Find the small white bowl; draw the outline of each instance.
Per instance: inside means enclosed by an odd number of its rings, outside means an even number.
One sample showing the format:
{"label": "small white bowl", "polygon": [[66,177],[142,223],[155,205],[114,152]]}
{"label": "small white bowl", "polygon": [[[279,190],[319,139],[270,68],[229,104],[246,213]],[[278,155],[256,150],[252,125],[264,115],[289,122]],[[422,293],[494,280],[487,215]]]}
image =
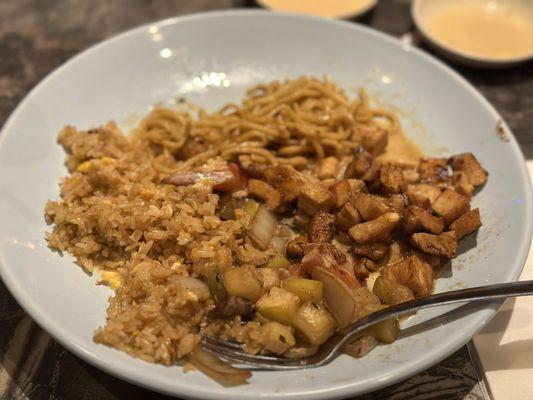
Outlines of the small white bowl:
{"label": "small white bowl", "polygon": [[431,16],[447,7],[459,4],[463,5],[471,3],[492,3],[496,4],[500,3],[504,4],[507,9],[513,10],[517,10],[523,15],[525,12],[529,20],[533,21],[533,1],[529,0],[425,0],[413,0],[411,8],[411,14],[416,27],[425,41],[436,50],[451,60],[467,65],[477,67],[493,68],[504,67],[518,64],[533,59],[533,48],[529,53],[506,57],[497,57],[485,56],[452,46],[444,42],[432,33],[428,28],[428,21]]}
{"label": "small white bowl", "polygon": [[[278,12],[285,12],[303,14],[318,16],[335,19],[354,19],[362,16],[375,7],[378,1],[376,0],[354,1],[353,7],[348,11],[334,15],[328,15],[321,13],[310,13],[303,10],[299,10],[287,6],[287,2],[285,0],[282,7],[280,7],[276,4],[272,4],[270,0],[256,0],[257,4],[266,9]],[[323,0],[324,3],[327,3]]]}

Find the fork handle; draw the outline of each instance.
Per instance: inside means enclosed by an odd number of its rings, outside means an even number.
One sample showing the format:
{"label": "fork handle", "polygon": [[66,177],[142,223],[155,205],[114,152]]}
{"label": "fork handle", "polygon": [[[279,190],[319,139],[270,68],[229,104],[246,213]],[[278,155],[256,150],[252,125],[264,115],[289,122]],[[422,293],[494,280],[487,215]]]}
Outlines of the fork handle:
{"label": "fork handle", "polygon": [[399,316],[429,307],[459,303],[468,302],[474,302],[501,299],[512,297],[533,295],[533,280],[495,284],[439,293],[424,297],[419,298],[395,305],[373,313],[359,320],[347,329],[345,336],[335,347],[339,349],[344,343],[349,342],[350,338],[362,330],[384,320]]}

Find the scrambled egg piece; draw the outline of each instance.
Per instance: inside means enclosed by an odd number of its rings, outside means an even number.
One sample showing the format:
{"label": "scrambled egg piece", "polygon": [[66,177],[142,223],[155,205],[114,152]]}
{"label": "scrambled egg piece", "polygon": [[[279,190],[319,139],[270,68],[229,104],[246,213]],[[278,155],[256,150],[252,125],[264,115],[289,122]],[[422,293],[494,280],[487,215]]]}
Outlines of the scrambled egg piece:
{"label": "scrambled egg piece", "polygon": [[[87,160],[89,161],[85,161],[78,165],[76,169],[77,172],[86,173],[88,172],[91,164],[92,160]],[[103,157],[100,159],[104,164],[105,165],[109,165],[115,161],[116,160],[110,157]]]}
{"label": "scrambled egg piece", "polygon": [[113,289],[114,290],[121,286],[121,278],[119,273],[118,272],[110,271],[99,271],[99,277],[98,284],[103,284]]}

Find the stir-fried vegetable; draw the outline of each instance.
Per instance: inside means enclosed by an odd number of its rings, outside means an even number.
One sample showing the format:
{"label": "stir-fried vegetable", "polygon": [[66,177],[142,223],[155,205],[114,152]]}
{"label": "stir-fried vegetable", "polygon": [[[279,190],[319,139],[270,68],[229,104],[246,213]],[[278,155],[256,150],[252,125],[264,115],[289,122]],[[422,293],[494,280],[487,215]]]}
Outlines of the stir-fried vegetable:
{"label": "stir-fried vegetable", "polygon": [[248,231],[248,235],[257,246],[258,247],[263,250],[267,249],[275,233],[277,226],[277,220],[273,213],[264,206],[262,204],[257,210]]}
{"label": "stir-fried vegetable", "polygon": [[250,199],[247,199],[244,204],[243,209],[249,216],[253,219],[260,206],[259,203],[254,200]]}
{"label": "stir-fried vegetable", "polygon": [[235,368],[221,360],[217,357],[198,346],[194,351],[189,354],[189,361],[199,370],[217,382],[224,386],[234,386],[244,384],[252,375],[250,371]]}
{"label": "stir-fried vegetable", "polygon": [[[373,325],[370,329],[374,334],[376,338],[379,342],[386,343],[391,343],[395,341],[399,331],[399,326],[397,318],[392,318]],[[366,314],[369,314],[386,308],[386,306],[378,304],[371,304],[364,307]]]}
{"label": "stir-fried vegetable", "polygon": [[362,336],[358,338],[351,343],[346,344],[342,347],[341,351],[349,355],[354,357],[359,358],[365,355],[371,351],[378,343],[374,334],[372,331],[365,331]]}
{"label": "stir-fried vegetable", "polygon": [[262,296],[256,304],[257,311],[264,317],[270,320],[278,322],[283,324],[290,325],[294,316],[298,310],[300,303],[299,297],[295,294],[281,288],[273,287],[270,292]]}
{"label": "stir-fried vegetable", "polygon": [[382,302],[389,305],[393,305],[397,304],[414,299],[414,295],[412,291],[407,287],[400,284],[388,278],[383,276],[379,276],[374,283],[373,293],[377,295]]}
{"label": "stir-fried vegetable", "polygon": [[314,267],[312,273],[313,279],[322,282],[324,286],[324,296],[326,305],[329,311],[332,313],[341,329],[347,326],[353,322],[356,310],[360,309],[360,307],[357,303],[352,290],[341,280],[334,274],[322,267]]}
{"label": "stir-fried vegetable", "polygon": [[228,294],[224,285],[223,279],[221,274],[217,271],[213,271],[208,277],[208,286],[211,293],[216,304],[222,304],[227,300]]}
{"label": "stir-fried vegetable", "polygon": [[309,302],[302,305],[292,320],[292,325],[296,330],[297,334],[310,344],[319,345],[326,341],[334,332],[336,325],[335,320],[327,310],[323,306]]}
{"label": "stir-fried vegetable", "polygon": [[291,292],[295,294],[304,302],[319,302],[323,299],[324,287],[323,283],[319,281],[315,280],[299,278],[292,278],[282,282],[282,288]]}
{"label": "stir-fried vegetable", "polygon": [[242,267],[240,268],[233,268],[227,271],[223,275],[223,280],[227,293],[231,296],[243,297],[253,302],[257,301],[262,296],[262,288],[259,282],[252,273],[251,271]]}
{"label": "stir-fried vegetable", "polygon": [[277,354],[282,354],[295,345],[296,342],[291,327],[273,321],[265,324],[262,330],[263,335],[262,339],[262,343],[265,348],[270,351]]}
{"label": "stir-fried vegetable", "polygon": [[289,268],[290,264],[290,262],[283,256],[279,254],[275,254],[268,262],[266,266],[272,268],[280,268],[285,269]]}

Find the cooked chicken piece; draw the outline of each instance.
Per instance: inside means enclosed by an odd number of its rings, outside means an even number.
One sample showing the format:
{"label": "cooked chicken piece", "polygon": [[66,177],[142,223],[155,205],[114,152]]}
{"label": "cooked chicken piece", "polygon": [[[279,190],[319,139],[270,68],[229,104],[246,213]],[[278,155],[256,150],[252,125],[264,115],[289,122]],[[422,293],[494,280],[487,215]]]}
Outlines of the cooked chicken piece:
{"label": "cooked chicken piece", "polygon": [[396,213],[388,212],[373,220],[358,224],[349,229],[349,233],[356,243],[363,244],[374,242],[381,242],[386,241],[389,239],[391,232],[398,224],[400,220],[400,216]]}
{"label": "cooked chicken piece", "polygon": [[400,193],[404,187],[406,183],[402,169],[396,165],[389,163],[383,163],[380,169],[378,180],[379,180],[379,185],[382,192],[391,194],[394,193]]}
{"label": "cooked chicken piece", "polygon": [[185,143],[178,151],[176,154],[177,159],[182,160],[186,160],[190,158],[206,151],[209,149],[209,144],[200,139],[194,137],[190,137]]}
{"label": "cooked chicken piece", "polygon": [[441,193],[441,189],[435,186],[427,184],[421,183],[419,184],[409,185],[406,193],[409,199],[415,204],[414,197],[422,198],[426,198],[429,203],[432,204],[439,197]]}
{"label": "cooked chicken piece", "polygon": [[352,179],[347,179],[349,183],[351,190],[352,194],[353,194],[361,192],[366,192],[367,190],[366,185],[364,181],[359,179],[351,178]]}
{"label": "cooked chicken piece", "polygon": [[251,196],[258,198],[264,201],[266,205],[270,210],[274,210],[281,205],[282,201],[282,196],[280,192],[272,187],[267,183],[261,180],[253,179],[248,180],[248,191]]}
{"label": "cooked chicken piece", "polygon": [[234,296],[230,296],[222,307],[220,307],[220,316],[228,318],[233,317],[239,315],[245,317],[245,318],[251,315],[253,309],[253,305],[251,301],[240,297]]}
{"label": "cooked chicken piece", "polygon": [[394,194],[387,197],[380,197],[380,200],[386,205],[392,209],[392,211],[396,212],[402,216],[405,212],[406,208],[409,203],[407,196],[403,194]]}
{"label": "cooked chicken piece", "polygon": [[264,178],[265,172],[269,165],[263,163],[259,163],[252,161],[249,155],[240,155],[238,158],[239,165],[246,173],[248,175],[253,178],[260,179]]}
{"label": "cooked chicken piece", "polygon": [[331,156],[323,159],[319,162],[317,167],[316,174],[319,179],[336,178],[339,172],[339,167],[340,167],[338,158]]}
{"label": "cooked chicken piece", "polygon": [[416,297],[425,296],[431,294],[433,287],[433,271],[430,265],[417,256],[413,255],[393,264],[388,265],[381,270],[381,275],[411,289]]}
{"label": "cooked chicken piece", "polygon": [[335,218],[333,214],[328,213],[324,211],[320,211],[311,218],[308,227],[308,235],[310,243],[328,243],[334,238],[335,234]]}
{"label": "cooked chicken piece", "polygon": [[325,244],[310,244],[306,249],[306,254],[302,260],[302,268],[306,273],[311,274],[314,267],[319,266],[323,267],[329,270],[351,287],[359,287],[360,285],[354,273],[354,267],[348,255],[333,245],[324,243]]}
{"label": "cooked chicken piece", "polygon": [[446,158],[425,158],[420,161],[418,169],[420,176],[420,181],[424,183],[432,183],[437,184],[446,182],[448,179],[448,166]]}
{"label": "cooked chicken piece", "polygon": [[447,189],[432,203],[432,207],[436,214],[443,217],[445,224],[448,225],[465,213],[470,210],[469,198],[458,193],[451,189]]}
{"label": "cooked chicken piece", "polygon": [[312,185],[310,184],[304,187],[298,198],[298,209],[307,214],[312,216],[319,211],[328,211],[334,206],[334,199],[332,193],[328,190],[320,185]]}
{"label": "cooked chicken piece", "polygon": [[471,184],[467,176],[464,172],[459,171],[455,171],[452,176],[451,181],[453,186],[457,192],[468,197],[471,196],[475,189],[474,185]]}
{"label": "cooked chicken piece", "polygon": [[476,208],[467,212],[453,222],[450,226],[450,230],[456,231],[455,232],[458,240],[467,235],[475,231],[480,228],[482,224],[481,222],[479,209]]}
{"label": "cooked chicken piece", "polygon": [[356,266],[354,267],[354,271],[357,277],[357,273],[356,268],[363,268],[367,270],[368,271],[372,271],[374,272],[379,270],[380,266],[373,261],[367,258],[362,258],[357,261],[356,262]]}
{"label": "cooked chicken piece", "polygon": [[439,267],[442,263],[442,257],[421,252],[417,250],[413,250],[413,254],[415,254],[428,263],[431,267],[435,268]]}
{"label": "cooked chicken piece", "polygon": [[308,227],[311,217],[305,213],[299,210],[296,210],[293,215],[293,219],[294,225],[301,229],[305,231],[309,228]]}
{"label": "cooked chicken piece", "polygon": [[420,208],[431,210],[431,205],[430,201],[427,197],[412,193],[407,195],[410,204],[411,204]]}
{"label": "cooked chicken piece", "polygon": [[357,151],[353,159],[348,166],[345,172],[344,178],[351,178],[362,179],[366,177],[373,168],[373,157],[369,152],[362,150]]}
{"label": "cooked chicken piece", "polygon": [[411,234],[417,232],[429,232],[435,234],[440,234],[444,228],[443,218],[432,215],[430,212],[422,208],[411,205],[407,207],[403,227],[406,233]]}
{"label": "cooked chicken piece", "polygon": [[342,230],[347,231],[353,226],[361,222],[361,218],[358,212],[351,203],[345,203],[335,217],[335,222],[338,227]]}
{"label": "cooked chicken piece", "polygon": [[411,255],[411,250],[410,246],[403,242],[393,242],[390,246],[389,252],[389,256],[386,264],[391,264],[399,261]]}
{"label": "cooked chicken piece", "polygon": [[420,179],[420,175],[416,169],[403,169],[402,174],[403,172],[403,177],[404,181],[408,184],[411,184],[418,183]]}
{"label": "cooked chicken piece", "polygon": [[358,193],[353,196],[352,202],[364,221],[372,220],[388,212],[392,211],[392,209],[375,196],[363,193]]}
{"label": "cooked chicken piece", "polygon": [[306,246],[304,250],[305,254],[301,262],[303,269],[309,273],[312,271],[312,267],[317,266],[322,266],[328,269],[332,269],[332,266],[348,263],[347,254],[342,251],[332,244],[328,243],[314,244],[311,243]]}
{"label": "cooked chicken piece", "polygon": [[240,169],[237,164],[231,163],[227,164],[223,163],[210,170],[202,169],[183,171],[176,172],[165,180],[165,183],[172,184],[178,186],[186,186],[204,181],[213,183],[213,191],[230,192],[244,189],[246,186],[246,178]]}
{"label": "cooked chicken piece", "polygon": [[353,246],[353,253],[357,256],[361,257],[365,257],[373,261],[379,261],[385,257],[389,251],[389,245],[382,243],[371,243],[369,244],[357,244]]}
{"label": "cooked chicken piece", "polygon": [[335,182],[330,188],[334,198],[334,208],[338,208],[342,207],[345,203],[349,201],[352,195],[352,189],[349,180],[346,179]]}
{"label": "cooked chicken piece", "polygon": [[486,182],[488,174],[486,170],[484,170],[476,158],[472,153],[464,153],[451,157],[448,161],[450,165],[454,171],[460,171],[465,173],[470,183],[476,187],[478,187],[482,185]]}
{"label": "cooked chicken piece", "polygon": [[374,156],[376,156],[384,152],[388,143],[388,137],[387,133],[383,128],[375,126],[362,125],[357,127],[352,139],[357,142],[360,142],[362,146]]}
{"label": "cooked chicken piece", "polygon": [[368,259],[364,258],[357,260],[354,266],[354,273],[357,279],[365,279],[369,276],[370,272],[368,267],[366,266],[370,263],[375,265],[376,264],[372,261]]}
{"label": "cooked chicken piece", "polygon": [[306,236],[301,235],[294,238],[287,242],[286,247],[285,253],[288,258],[295,259],[299,259],[303,257],[304,253],[305,246],[307,245],[308,241]]}
{"label": "cooked chicken piece", "polygon": [[440,256],[451,259],[456,257],[457,253],[457,240],[455,231],[450,231],[437,235],[426,233],[416,233],[411,236],[411,244],[423,252],[432,255]]}
{"label": "cooked chicken piece", "polygon": [[279,163],[279,164],[267,167],[264,173],[265,180],[273,187],[281,192],[285,200],[289,202],[297,198],[308,183],[308,178],[301,173],[297,171],[290,165]]}

